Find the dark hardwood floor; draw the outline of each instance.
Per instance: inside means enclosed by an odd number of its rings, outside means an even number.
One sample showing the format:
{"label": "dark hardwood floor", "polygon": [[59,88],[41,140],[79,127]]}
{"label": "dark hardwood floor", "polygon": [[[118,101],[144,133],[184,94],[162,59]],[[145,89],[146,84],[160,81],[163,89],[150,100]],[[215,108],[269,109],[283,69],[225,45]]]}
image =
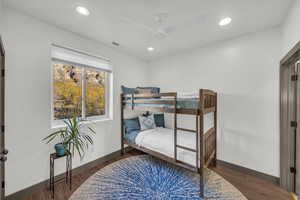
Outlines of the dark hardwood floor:
{"label": "dark hardwood floor", "polygon": [[[290,200],[291,198],[289,193],[274,185],[268,182],[246,174],[241,173],[227,168],[221,167],[211,168],[223,177],[237,188],[250,200]],[[139,155],[140,153],[136,151],[131,151],[122,156],[120,156],[117,158],[81,173],[73,176],[73,187],[71,192],[64,183],[59,183],[55,185],[55,200],[67,200],[74,191],[89,177],[102,168],[109,164],[121,159],[135,155]],[[30,196],[24,199],[26,200],[51,200],[50,192],[46,189],[34,193]]]}
{"label": "dark hardwood floor", "polygon": [[284,190],[277,186],[267,181],[257,178],[253,176],[241,173],[224,167],[218,167],[220,166],[217,167],[212,169],[228,181],[243,193],[248,199],[249,200],[290,200],[292,199],[290,194]]}

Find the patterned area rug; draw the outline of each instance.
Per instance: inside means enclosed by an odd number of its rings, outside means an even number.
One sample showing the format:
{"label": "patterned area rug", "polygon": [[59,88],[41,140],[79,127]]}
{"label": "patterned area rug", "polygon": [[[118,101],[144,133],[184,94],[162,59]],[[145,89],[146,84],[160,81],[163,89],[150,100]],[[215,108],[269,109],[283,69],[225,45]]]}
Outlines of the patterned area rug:
{"label": "patterned area rug", "polygon": [[[81,186],[77,190],[70,198],[69,200],[112,200],[116,199],[145,200],[159,199],[163,200],[174,199],[179,200],[183,199],[190,200],[202,200],[199,196],[199,175],[157,159],[147,155],[140,155],[121,160],[105,167],[92,176]],[[205,173],[206,184],[205,185],[205,200],[247,200],[235,187],[211,170],[207,169]]]}

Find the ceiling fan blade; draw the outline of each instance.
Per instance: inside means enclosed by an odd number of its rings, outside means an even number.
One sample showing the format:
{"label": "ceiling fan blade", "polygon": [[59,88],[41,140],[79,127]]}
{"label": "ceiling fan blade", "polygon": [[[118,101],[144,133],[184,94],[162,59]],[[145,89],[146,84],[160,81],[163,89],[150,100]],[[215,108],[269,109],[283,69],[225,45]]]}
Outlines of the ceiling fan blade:
{"label": "ceiling fan blade", "polygon": [[176,26],[165,26],[164,23],[166,17],[167,17],[166,13],[165,15],[157,17],[159,19],[154,19],[158,22],[157,27],[151,27],[136,21],[130,18],[126,17],[121,17],[120,20],[124,23],[130,24],[147,31],[151,33],[154,37],[158,39],[162,39],[168,37],[169,33],[171,33],[175,31],[177,29]]}
{"label": "ceiling fan blade", "polygon": [[176,27],[174,26],[168,26],[163,28],[166,33],[168,34],[176,31]]}
{"label": "ceiling fan blade", "polygon": [[[178,24],[173,26],[174,27],[170,26],[171,30],[172,28],[180,30],[181,29],[182,29],[194,26],[201,25],[207,23],[208,19],[206,15],[202,15],[192,18],[186,20],[181,23]],[[172,30],[170,31],[175,31],[173,30]]]}
{"label": "ceiling fan blade", "polygon": [[148,31],[152,33],[153,34],[157,33],[156,32],[154,29],[144,24],[140,23],[128,18],[124,17],[120,18],[122,22],[123,22],[136,26],[140,28]]}

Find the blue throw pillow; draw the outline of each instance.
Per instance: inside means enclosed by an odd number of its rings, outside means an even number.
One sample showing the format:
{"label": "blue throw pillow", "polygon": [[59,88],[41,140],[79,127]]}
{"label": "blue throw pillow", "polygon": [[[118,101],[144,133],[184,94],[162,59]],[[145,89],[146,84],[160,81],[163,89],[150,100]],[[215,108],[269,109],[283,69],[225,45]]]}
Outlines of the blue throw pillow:
{"label": "blue throw pillow", "polygon": [[132,143],[136,143],[135,140],[138,135],[140,132],[141,131],[133,131],[129,133],[126,133],[124,136],[124,137],[127,141]]}
{"label": "blue throw pillow", "polygon": [[154,119],[154,115],[151,115],[147,116],[140,116],[138,117],[139,119],[139,123],[142,131],[143,130],[152,129],[156,128],[155,120]]}
{"label": "blue throw pillow", "polygon": [[159,127],[165,127],[165,125],[164,114],[154,114],[154,118],[156,126]]}
{"label": "blue throw pillow", "polygon": [[124,122],[125,129],[126,133],[129,133],[133,131],[139,131],[140,129],[139,119],[137,118],[133,118],[131,119],[125,119]]}
{"label": "blue throw pillow", "polygon": [[128,88],[124,86],[121,86],[122,92],[124,94],[134,94],[136,92],[136,88]]}

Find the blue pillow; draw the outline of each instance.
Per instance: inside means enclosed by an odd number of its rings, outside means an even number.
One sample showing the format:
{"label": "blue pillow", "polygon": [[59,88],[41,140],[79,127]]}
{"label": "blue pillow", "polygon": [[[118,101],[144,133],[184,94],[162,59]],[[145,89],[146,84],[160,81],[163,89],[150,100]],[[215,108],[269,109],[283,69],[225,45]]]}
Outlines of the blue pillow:
{"label": "blue pillow", "polygon": [[141,131],[132,131],[132,132],[125,134],[124,137],[128,142],[135,143],[135,140],[137,136],[140,132]]}
{"label": "blue pillow", "polygon": [[155,120],[154,119],[154,115],[151,115],[147,116],[139,116],[138,119],[139,117],[139,121],[141,129],[142,130],[152,129],[156,128]]}
{"label": "blue pillow", "polygon": [[122,92],[124,94],[134,94],[136,92],[136,88],[128,88],[124,86],[121,86]]}
{"label": "blue pillow", "polygon": [[140,129],[139,119],[137,118],[133,118],[131,119],[126,119],[124,120],[125,132],[128,133],[132,132],[133,131],[139,131]]}
{"label": "blue pillow", "polygon": [[160,93],[160,88],[156,87],[137,87],[137,89],[145,90],[149,90],[153,93]]}
{"label": "blue pillow", "polygon": [[165,125],[164,114],[154,114],[154,118],[156,126],[159,127],[165,127]]}

